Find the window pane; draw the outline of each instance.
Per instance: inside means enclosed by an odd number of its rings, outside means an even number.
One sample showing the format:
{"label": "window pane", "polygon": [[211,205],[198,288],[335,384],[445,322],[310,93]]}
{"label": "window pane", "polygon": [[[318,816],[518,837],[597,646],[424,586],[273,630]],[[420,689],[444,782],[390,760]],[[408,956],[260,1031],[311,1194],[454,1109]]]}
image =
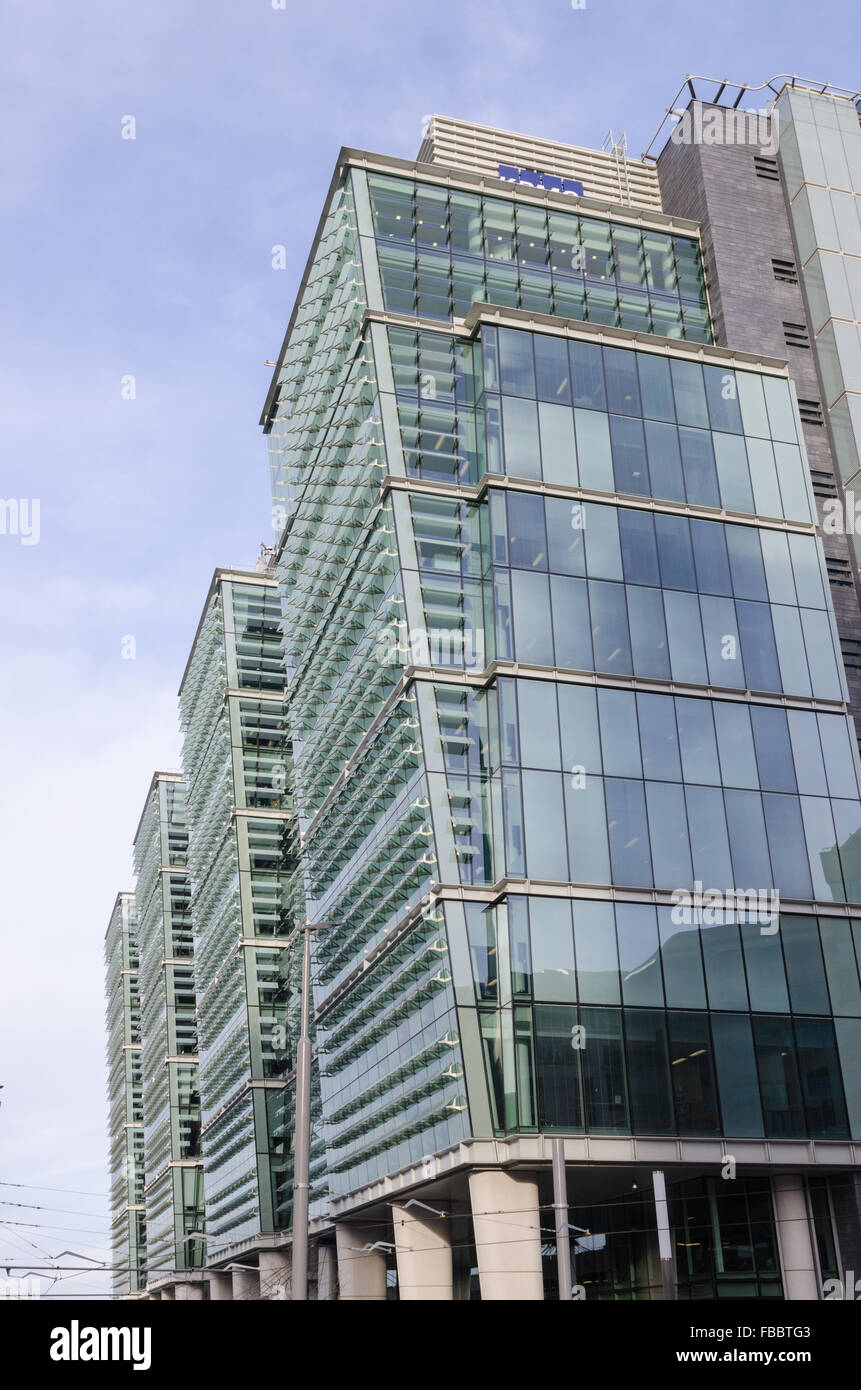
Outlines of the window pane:
{"label": "window pane", "polygon": [[509,397],[502,397],[502,410],[505,447],[505,473],[521,477],[540,480],[540,462],[537,407],[534,401]]}
{"label": "window pane", "polygon": [[643,416],[651,420],[671,422],[675,422],[675,409],[670,375],[669,364],[665,359],[649,353],[637,354],[642,401]]}
{"label": "window pane", "polygon": [[849,1133],[833,1024],[830,1020],[821,1020],[797,1018],[795,1022],[799,1075],[809,1134],[814,1138],[827,1139],[849,1138]]}
{"label": "window pane", "polygon": [[575,428],[580,480],[581,487],[612,492],[614,489],[608,418],[599,412],[577,409],[575,413]]}
{"label": "window pane", "polygon": [[559,771],[561,762],[556,704],[556,686],[548,682],[532,680],[519,680],[517,686],[521,758],[522,764],[525,768]]}
{"label": "window pane", "polygon": [[687,501],[700,505],[720,507],[719,495],[714,456],[710,436],[706,431],[689,428],[679,428],[679,436]]}
{"label": "window pane", "polygon": [[571,405],[571,384],[566,339],[540,335],[534,337],[537,392],[539,400],[560,404]]}
{"label": "window pane", "polygon": [[660,583],[653,517],[649,512],[620,508],[618,514],[619,528],[625,581],[629,583],[655,585]]}
{"label": "window pane", "polygon": [[792,1012],[811,1014],[829,1013],[829,1001],[818,931],[815,917],[780,913],[780,935],[782,939]]}
{"label": "window pane", "polygon": [[574,901],[573,906],[578,996],[582,1002],[604,1004],[618,1004],[620,1000],[620,987],[613,905],[605,902]]}
{"label": "window pane", "polygon": [[570,408],[541,401],[538,407],[543,479],[547,482],[570,486],[578,485],[578,476],[574,430],[574,417]]}
{"label": "window pane", "polygon": [[691,591],[696,590],[697,585],[688,518],[657,514],[654,519],[662,583],[667,588]]}
{"label": "window pane", "polygon": [[618,885],[637,886],[651,886],[652,876],[643,787],[641,782],[607,778],[605,782],[605,791],[613,882]]}
{"label": "window pane", "polygon": [[618,903],[616,907],[616,917],[623,1001],[627,1005],[662,1006],[664,1001],[655,908],[651,905]]}
{"label": "window pane", "polygon": [[642,777],[642,772],[634,693],[627,691],[602,688],[597,692],[604,771],[606,775],[637,778]]}
{"label": "window pane", "polygon": [[679,922],[673,922],[674,909],[667,906],[658,906],[658,921],[661,944],[661,953],[667,1008],[702,1009],[706,1008],[706,999],[699,929],[694,920]]}
{"label": "window pane", "polygon": [[653,421],[645,421],[645,433],[651,490],[654,497],[680,501],[686,500],[678,433],[676,426]]}
{"label": "window pane", "polygon": [[685,788],[685,795],[690,833],[694,876],[708,887],[721,888],[729,887],[733,883],[723,797],[719,788],[690,786]]}
{"label": "window pane", "polygon": [[[579,778],[575,786],[571,775],[564,778],[570,870],[570,879],[576,883],[610,884],[610,869],[603,781],[599,776],[587,774],[584,785]],[[584,997],[581,988],[580,997]]]}
{"label": "window pane", "polygon": [[577,670],[593,670],[593,660],[589,611],[585,580],[559,575],[551,575],[551,592],[553,608],[553,627],[555,638],[555,660],[557,666]]}
{"label": "window pane", "polygon": [[716,1013],[712,1015],[712,1028],[724,1134],[728,1136],[759,1137],[764,1135],[756,1063],[749,1017],[741,1015]]}
{"label": "window pane", "polygon": [[524,771],[522,775],[524,812],[526,831],[526,864],[528,877],[537,879],[566,881],[568,877],[568,865],[561,779],[557,773]]}
{"label": "window pane", "polygon": [[742,955],[739,928],[734,922],[721,925],[702,925],[701,937],[709,1005],[710,1009],[748,1010],[748,997]]}
{"label": "window pane", "polygon": [[629,620],[632,642],[633,671],[639,676],[655,679],[670,679],[671,672],[661,592],[656,588],[650,588],[626,585]]}
{"label": "window pane", "polygon": [[627,1096],[621,1030],[621,1013],[618,1009],[581,1008],[580,1014],[585,1036],[585,1046],[582,1052],[583,1072],[583,1088],[587,1129],[593,1132],[617,1133],[629,1131]]}
{"label": "window pane", "polygon": [[771,706],[753,705],[750,710],[759,776],[760,785],[764,790],[773,791],[796,792],[796,787],[791,748],[785,712],[781,709]]}
{"label": "window pane", "polygon": [[662,695],[639,692],[637,696],[637,709],[640,728],[644,775],[650,779],[681,781],[681,773],[674,703],[673,699]]}
{"label": "window pane", "polygon": [[511,573],[514,607],[515,652],[517,660],[527,663],[550,666],[554,664],[547,575],[514,569]]}
{"label": "window pane", "polygon": [[560,684],[557,688],[558,694],[562,744],[563,765],[569,771],[575,766],[582,766],[586,771],[600,773],[602,768],[599,738],[595,690],[587,686],[568,684]]}
{"label": "window pane", "polygon": [[683,790],[681,784],[668,782],[649,782],[645,784],[655,887],[669,890],[691,883],[693,878],[690,855],[689,838]]}
{"label": "window pane", "polygon": [[758,793],[749,791],[727,790],[724,794],[734,874],[733,882],[736,887],[745,891],[752,889],[766,891],[773,885],[773,879],[767,844],[761,798]]}
{"label": "window pane", "polygon": [[713,706],[722,778],[724,786],[754,788],[758,785],[758,779],[749,712],[746,705],[716,700]]}
{"label": "window pane", "polygon": [[836,1015],[861,1016],[861,994],[849,923],[844,918],[819,917],[819,925],[831,1001],[832,1012]]}
{"label": "window pane", "polygon": [[676,405],[678,424],[708,429],[710,424],[707,409],[702,370],[699,364],[675,359],[671,359],[671,369]]}
{"label": "window pane", "polygon": [[610,415],[610,427],[616,492],[647,496],[649,492],[649,481],[642,420],[617,415]]}
{"label": "window pane", "polygon": [[584,525],[585,514],[583,504],[555,498],[546,498],[545,504],[549,549],[549,563],[551,571],[561,574],[580,575],[585,574]]}
{"label": "window pane", "polygon": [[720,774],[711,705],[708,701],[680,696],[676,701],[676,710],[684,781],[697,783],[720,784]]}
{"label": "window pane", "polygon": [[534,1012],[536,1037],[536,1065],[538,1080],[539,1118],[542,1126],[575,1130],[582,1129],[582,1114],[580,1096],[580,1058],[583,1053],[572,1046],[572,1029],[577,1026],[577,1010],[572,1007],[536,1005]]}
{"label": "window pane", "polygon": [[755,1015],[752,1020],[760,1081],[766,1137],[801,1138],[807,1136],[796,1062],[794,1041],[790,1019]]}
{"label": "window pane", "polygon": [[589,580],[589,589],[595,669],[600,672],[631,674],[631,658],[624,590],[622,586],[614,583]]}
{"label": "window pane", "polygon": [[573,938],[570,904],[566,900],[532,897],[529,906],[533,970],[533,990],[535,999],[550,1002],[572,1002],[576,1001]]}
{"label": "window pane", "polygon": [[671,1073],[673,1085],[678,1133],[706,1135],[719,1133],[720,1127],[712,1062],[712,1052],[707,1015],[685,1012],[671,1012],[667,1014],[669,1029]]}
{"label": "window pane", "polygon": [[665,1017],[661,1011],[640,1009],[625,1011],[625,1024],[627,1065],[632,1107],[633,1132],[646,1135],[671,1134],[674,1128],[671,1080],[668,1057]]}
{"label": "window pane", "polygon": [[747,977],[751,1009],[765,1012],[788,1013],[789,1007],[779,932],[764,935],[758,922],[745,922],[740,927]]}
{"label": "window pane", "polygon": [[607,408],[612,413],[634,416],[642,416],[637,375],[636,353],[624,350],[604,347],[604,354],[607,394]]}
{"label": "window pane", "polygon": [[606,401],[601,348],[596,345],[572,339],[568,345],[573,387],[573,401],[575,406],[588,408],[595,411],[606,411]]}

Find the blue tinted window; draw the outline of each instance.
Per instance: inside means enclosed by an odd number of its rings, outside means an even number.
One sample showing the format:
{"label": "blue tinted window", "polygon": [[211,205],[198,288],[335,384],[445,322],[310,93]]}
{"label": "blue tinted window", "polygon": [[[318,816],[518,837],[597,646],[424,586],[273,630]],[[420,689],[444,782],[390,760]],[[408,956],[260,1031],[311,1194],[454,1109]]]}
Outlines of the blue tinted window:
{"label": "blue tinted window", "polygon": [[741,890],[769,890],[773,884],[772,871],[768,851],[761,796],[753,791],[726,790],[724,795],[733,867],[734,885]]}
{"label": "blue tinted window", "polygon": [[626,582],[637,584],[660,585],[660,580],[653,518],[650,512],[619,509],[619,524],[624,574]]}
{"label": "blue tinted window", "polygon": [[653,496],[676,501],[685,501],[686,497],[677,429],[675,425],[646,420],[645,432],[649,471]]}
{"label": "blue tinted window", "polygon": [[656,514],[654,519],[658,552],[660,561],[661,583],[667,588],[686,590],[695,590],[697,586],[688,519],[684,517]]}
{"label": "blue tinted window", "polygon": [[753,705],[750,711],[761,788],[771,791],[796,792],[796,785],[791,748],[785,712],[773,706]]}
{"label": "blue tinted window", "polygon": [[670,679],[671,673],[667,637],[664,618],[662,594],[658,588],[626,585],[626,590],[634,672],[638,675],[654,679]]}
{"label": "blue tinted window", "polygon": [[734,594],[738,598],[767,601],[768,594],[758,532],[752,527],[726,525],[725,534]]}
{"label": "blue tinted window", "polygon": [[711,425],[714,430],[731,432],[737,434],[742,434],[741,414],[738,400],[737,380],[735,373],[716,366],[704,365],[703,370]]}
{"label": "blue tinted window", "polygon": [[637,363],[636,354],[622,349],[604,348],[604,363],[606,376],[607,398],[607,408],[612,413],[634,416],[642,415],[637,374]]}
{"label": "blue tinted window", "polygon": [[571,405],[571,386],[567,347],[564,339],[537,334],[534,339],[537,394],[540,400],[561,404]]}
{"label": "blue tinted window", "polygon": [[662,1006],[664,1001],[655,908],[651,905],[619,903],[616,907],[616,917],[623,1002],[628,1005]]}
{"label": "blue tinted window", "polygon": [[605,782],[611,861],[614,883],[621,885],[651,885],[652,879],[643,786],[641,782],[606,778]]}
{"label": "blue tinted window", "polygon": [[673,698],[657,694],[639,693],[636,698],[640,729],[644,773],[647,778],[680,781],[681,773],[674,704]]}
{"label": "blue tinted window", "polygon": [[701,593],[723,595],[728,595],[732,593],[728,560],[723,527],[707,521],[691,520],[691,536],[698,580],[698,587]]}
{"label": "blue tinted window", "polygon": [[607,410],[601,350],[599,346],[571,339],[568,344],[569,357],[573,387],[573,405],[601,411]]}
{"label": "blue tinted window", "polygon": [[600,581],[589,581],[589,591],[595,664],[597,670],[605,672],[631,674],[631,655],[624,590],[621,585]]}
{"label": "blue tinted window", "polygon": [[536,393],[532,343],[533,334],[502,328],[498,330],[501,389],[504,394],[534,397]]}
{"label": "blue tinted window", "polygon": [[724,785],[731,787],[754,788],[759,784],[749,713],[746,705],[721,701],[716,701],[713,708],[719,753],[721,772]]}
{"label": "blue tinted window", "polygon": [[545,502],[549,552],[549,563],[551,571],[563,574],[583,575],[585,570],[584,534],[583,519],[585,515],[582,504],[549,497]]}
{"label": "blue tinted window", "polygon": [[679,428],[679,435],[687,500],[698,505],[720,506],[720,502],[711,437],[706,431],[690,428]]}
{"label": "blue tinted window", "polygon": [[610,430],[616,491],[630,494],[649,495],[649,480],[642,420],[617,415],[610,415]]}
{"label": "blue tinted window", "polygon": [[526,569],[547,569],[547,546],[544,527],[544,503],[541,497],[525,493],[512,493],[508,495],[509,563],[513,566]]}
{"label": "blue tinted window", "polygon": [[782,686],[770,610],[765,604],[739,600],[736,604],[736,613],[746,681],[748,689],[759,691],[780,691]]}
{"label": "blue tinted window", "polygon": [[679,696],[676,700],[676,709],[684,780],[695,783],[720,784],[720,774],[710,701]]}
{"label": "blue tinted window", "polygon": [[599,688],[597,693],[604,772],[609,776],[636,778],[642,775],[640,752],[634,693],[628,691]]}
{"label": "blue tinted window", "polygon": [[593,668],[593,657],[589,609],[585,580],[559,575],[551,575],[551,593],[556,666],[579,670],[589,670]]}
{"label": "blue tinted window", "polygon": [[677,419],[680,425],[694,426],[706,430],[710,427],[701,366],[697,363],[693,363],[672,359],[671,369],[676,406]]}
{"label": "blue tinted window", "polygon": [[749,1017],[737,1014],[714,1014],[711,1019],[724,1135],[743,1137],[759,1137],[764,1135],[755,1055]]}
{"label": "blue tinted window", "polygon": [[712,1048],[707,1014],[670,1011],[667,1016],[669,1029],[671,1072],[673,1083],[678,1133],[706,1135],[718,1133],[720,1128],[712,1058]]}
{"label": "blue tinted window", "polygon": [[653,420],[675,422],[675,409],[668,361],[656,355],[643,353],[638,355],[638,362],[643,412],[644,417]]}

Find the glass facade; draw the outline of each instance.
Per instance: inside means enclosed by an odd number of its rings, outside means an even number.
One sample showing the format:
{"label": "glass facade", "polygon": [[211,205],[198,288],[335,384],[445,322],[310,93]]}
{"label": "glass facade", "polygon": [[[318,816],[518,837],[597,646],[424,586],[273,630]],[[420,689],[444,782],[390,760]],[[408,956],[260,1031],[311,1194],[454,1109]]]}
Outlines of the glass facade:
{"label": "glass facade", "polygon": [[174,774],[155,774],[135,841],[136,893],[140,968],[144,1135],[146,1167],[147,1255],[150,1278],[158,1277],[158,1271],[191,1268],[205,1264],[203,1168],[200,1141],[200,1099],[190,893],[187,865],[186,789],[182,778]]}
{"label": "glass facade", "polygon": [[368,180],[385,309],[395,313],[430,319],[464,317],[473,302],[480,301],[676,338],[710,342],[710,323],[698,239],[637,225],[373,173]]}
{"label": "glass facade", "polygon": [[300,917],[294,823],[291,754],[283,713],[285,679],[278,591],[271,577],[218,571],[206,605],[181,689],[181,721],[184,735],[183,762],[188,785],[189,869],[191,877],[202,1107],[202,1146],[206,1175],[208,1251],[215,1256],[226,1245],[258,1234],[271,1234],[289,1226],[292,1201],[292,1073],[297,1013],[297,952],[283,943]]}
{"label": "glass facade", "polygon": [[115,1298],[146,1287],[146,1222],[144,1192],[144,1155],[143,1094],[141,1064],[141,1011],[138,976],[139,957],[134,893],[118,894],[105,937],[105,969],[109,1128],[109,1172],[110,1176],[112,1291]]}

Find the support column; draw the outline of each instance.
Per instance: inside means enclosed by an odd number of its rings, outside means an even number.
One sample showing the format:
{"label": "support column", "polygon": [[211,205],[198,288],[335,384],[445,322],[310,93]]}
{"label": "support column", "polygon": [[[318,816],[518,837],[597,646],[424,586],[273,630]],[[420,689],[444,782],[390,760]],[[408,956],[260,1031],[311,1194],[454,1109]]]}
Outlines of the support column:
{"label": "support column", "polygon": [[320,1242],[317,1246],[317,1301],[333,1301],[337,1296],[337,1282],[335,1249],[329,1244]]}
{"label": "support column", "polygon": [[773,1180],[776,1221],[784,1279],[784,1293],[787,1301],[817,1300],[820,1296],[814,1250],[802,1177],[795,1175],[776,1175]]}
{"label": "support column", "polygon": [[438,1217],[420,1207],[393,1205],[393,1219],[397,1264],[399,1297],[401,1301],[451,1301],[453,1297],[453,1270],[450,1228],[448,1220]]}
{"label": "support column", "polygon": [[336,1228],[336,1241],[340,1298],[347,1300],[371,1300],[384,1301],[386,1297],[386,1262],[384,1252],[379,1250],[364,1251],[362,1247],[379,1239],[380,1227],[365,1227],[340,1223]]}
{"label": "support column", "polygon": [[260,1251],[259,1258],[260,1299],[280,1301],[289,1300],[291,1296],[291,1276],[292,1264],[290,1252],[282,1250]]}
{"label": "support column", "polygon": [[233,1297],[233,1286],[231,1274],[226,1272],[211,1272],[206,1275],[209,1283],[209,1293],[210,1301],[230,1301]]}
{"label": "support column", "polygon": [[537,1184],[534,1180],[516,1177],[500,1169],[471,1171],[469,1179],[474,1235],[482,1300],[544,1300],[541,1255],[540,1217]]}
{"label": "support column", "polygon": [[259,1290],[260,1286],[258,1273],[256,1268],[250,1268],[235,1266],[231,1269],[232,1281],[232,1295],[234,1301],[240,1300],[247,1301],[258,1300],[260,1296]]}
{"label": "support column", "polygon": [[202,1283],[182,1282],[177,1284],[175,1296],[178,1301],[188,1300],[189,1301],[196,1301],[203,1300],[204,1296]]}
{"label": "support column", "polygon": [[674,1301],[677,1297],[672,1239],[669,1221],[664,1172],[655,1169],[652,1174],[658,1241],[659,1256],[664,1300]]}

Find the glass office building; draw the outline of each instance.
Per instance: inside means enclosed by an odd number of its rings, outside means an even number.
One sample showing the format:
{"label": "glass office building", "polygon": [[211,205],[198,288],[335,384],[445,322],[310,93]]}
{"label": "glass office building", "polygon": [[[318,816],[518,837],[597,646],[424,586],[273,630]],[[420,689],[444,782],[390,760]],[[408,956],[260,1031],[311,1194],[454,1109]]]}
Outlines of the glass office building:
{"label": "glass office building", "polygon": [[[719,340],[710,312],[698,223],[671,210],[568,196],[555,186],[577,171],[575,150],[552,173],[438,163],[432,128],[419,165],[343,150],[264,412],[275,504],[285,522],[276,562],[285,608],[287,699],[307,915],[314,932],[314,986],[327,1166],[343,1297],[385,1297],[387,1271],[405,1297],[553,1297],[557,1274],[540,1235],[540,1209],[550,1201],[550,1137],[564,1136],[571,1220],[589,1232],[574,1249],[575,1273],[587,1298],[662,1297],[652,1171],[666,1174],[677,1297],[813,1297],[833,1256],[833,1192],[850,1170],[859,1128],[861,887],[859,761],[799,409],[785,357]],[[501,1211],[519,1228],[516,1270],[487,1232]],[[800,1210],[809,1233],[800,1271],[793,1244]],[[491,151],[495,133],[462,125]]]}
{"label": "glass office building", "polygon": [[110,1177],[112,1288],[115,1297],[143,1290],[146,1284],[146,1230],[144,1188],[144,1143],[142,1099],[140,1007],[135,902],[134,893],[118,893],[105,935],[106,1049],[108,1075],[109,1173]]}
{"label": "glass office building", "polygon": [[278,590],[274,578],[266,572],[218,570],[214,576],[180,690],[189,833],[188,866],[193,887],[192,901],[208,1260],[215,1263],[227,1248],[285,1231],[290,1224],[293,1127],[293,1040],[297,1010],[296,961],[284,942],[297,918],[297,867],[292,802],[292,772],[283,714],[285,680]]}
{"label": "glass office building", "polygon": [[181,774],[158,772],[152,779],[134,844],[141,1008],[141,1052],[146,1179],[145,1190],[148,1271],[151,1280],[159,1277],[159,1272],[198,1267],[205,1262],[203,1172],[200,1139],[201,1124],[189,879],[187,865],[188,840],[185,785]]}

